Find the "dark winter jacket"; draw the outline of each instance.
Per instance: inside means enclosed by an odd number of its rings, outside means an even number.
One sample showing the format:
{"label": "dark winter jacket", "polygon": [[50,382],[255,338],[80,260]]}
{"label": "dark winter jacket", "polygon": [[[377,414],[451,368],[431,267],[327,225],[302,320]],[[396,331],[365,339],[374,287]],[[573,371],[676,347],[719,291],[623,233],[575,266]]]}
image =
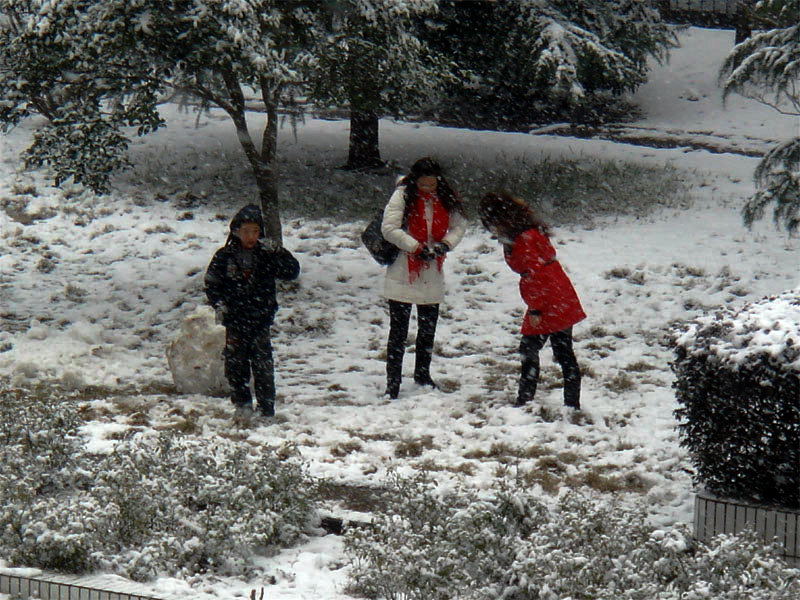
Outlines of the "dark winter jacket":
{"label": "dark winter jacket", "polygon": [[[265,231],[259,207],[255,205],[247,205],[236,214],[230,224],[230,231],[226,244],[216,252],[209,265],[205,275],[205,289],[208,301],[215,308],[224,310],[223,326],[240,331],[256,331],[271,326],[277,307],[275,279],[291,280],[298,277],[300,270],[299,263],[287,249],[280,248],[275,251],[268,250],[261,242]],[[252,251],[252,261],[248,269],[242,260],[244,251],[238,237],[235,233],[242,224],[248,222],[257,223],[261,230],[259,243]]]}
{"label": "dark winter jacket", "polygon": [[[520,293],[528,308],[525,315],[521,333],[525,335],[549,334],[568,328],[586,317],[574,288],[556,257],[556,252],[547,236],[536,228],[532,228],[518,235],[511,246],[505,248],[505,260],[512,270],[520,274]],[[529,316],[533,310],[541,316],[541,323],[535,328],[530,324]]]}

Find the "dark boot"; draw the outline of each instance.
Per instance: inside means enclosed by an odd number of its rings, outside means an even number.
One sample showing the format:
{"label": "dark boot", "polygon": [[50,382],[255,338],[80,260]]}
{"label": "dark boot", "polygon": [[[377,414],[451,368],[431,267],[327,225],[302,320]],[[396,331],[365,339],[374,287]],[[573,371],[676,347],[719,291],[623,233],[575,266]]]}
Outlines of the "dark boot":
{"label": "dark boot", "polygon": [[431,377],[430,370],[434,345],[435,334],[439,311],[439,304],[417,306],[418,318],[418,330],[415,354],[415,361],[414,380],[416,384],[433,388],[437,387]]}
{"label": "dark boot", "polygon": [[404,356],[411,310],[411,304],[389,300],[390,314],[390,330],[387,343],[387,356],[386,361],[387,385],[385,394],[394,399],[398,398],[400,385],[402,378],[402,365]]}
{"label": "dark boot", "polygon": [[252,403],[252,396],[249,388],[250,372],[250,361],[248,356],[250,345],[246,337],[230,329],[226,329],[226,345],[223,353],[225,376],[231,388],[231,400],[235,407],[250,407]]}
{"label": "dark boot", "polygon": [[561,367],[564,381],[564,405],[571,408],[580,409],[581,374],[573,349],[571,328],[569,328],[551,335],[551,343],[553,350],[554,357]]}
{"label": "dark boot", "polygon": [[245,388],[234,389],[231,394],[231,400],[235,407],[252,407],[252,397],[249,388],[245,387]]}
{"label": "dark boot", "polygon": [[400,381],[399,379],[387,378],[387,384],[386,389],[384,394],[388,396],[392,399],[397,399],[399,395]]}
{"label": "dark boot", "polygon": [[402,365],[404,353],[402,350],[390,348],[387,353],[387,363],[386,367],[387,377],[387,382],[385,394],[394,399],[398,398],[402,375]]}
{"label": "dark boot", "polygon": [[253,345],[254,353],[251,361],[254,380],[257,404],[262,415],[269,417],[274,416],[275,387],[274,378],[274,365],[270,333],[268,328],[256,338]]}
{"label": "dark boot", "polygon": [[522,406],[531,401],[535,395],[538,383],[540,369],[539,352],[547,340],[547,336],[539,335],[534,336],[523,336],[520,346],[521,367],[517,398],[514,404],[516,406]]}
{"label": "dark boot", "polygon": [[534,398],[538,384],[539,372],[539,363],[538,354],[527,360],[523,361],[521,371],[518,387],[518,394],[514,406],[523,406]]}

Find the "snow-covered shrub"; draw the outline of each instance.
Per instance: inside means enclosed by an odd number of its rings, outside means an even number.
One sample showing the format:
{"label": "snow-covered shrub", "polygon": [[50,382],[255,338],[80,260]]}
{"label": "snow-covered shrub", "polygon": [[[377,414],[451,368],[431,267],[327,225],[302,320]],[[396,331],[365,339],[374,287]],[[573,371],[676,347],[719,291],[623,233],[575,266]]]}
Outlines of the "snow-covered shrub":
{"label": "snow-covered shrub", "polygon": [[13,529],[3,541],[3,546],[8,552],[8,558],[12,564],[29,565],[62,572],[80,573],[98,567],[97,558],[102,551],[102,544],[96,523],[89,517],[99,508],[92,498],[81,496],[49,497],[38,499],[22,508],[18,503],[7,507],[18,514],[12,523],[5,523],[7,528]]}
{"label": "snow-covered shrub", "polygon": [[87,456],[77,435],[79,420],[71,403],[55,401],[51,404],[11,393],[0,405],[0,459],[5,468],[0,471],[0,554],[12,564],[72,572],[101,569],[114,571],[140,581],[160,573],[189,574],[200,572],[246,573],[252,564],[252,553],[295,543],[316,519],[314,486],[302,464],[284,460],[268,449],[255,450],[228,441],[180,438],[165,433],[155,436],[140,436],[119,444],[109,456]]}
{"label": "snow-covered shrub", "polygon": [[[92,494],[103,508],[103,519],[114,543],[107,553],[109,557],[132,548],[138,549],[157,568],[193,573],[209,570],[236,573],[247,572],[253,548],[291,545],[307,530],[314,516],[312,492],[302,468],[293,463],[283,462],[269,452],[253,456],[247,448],[227,442],[190,440],[162,435],[157,438],[138,439],[119,445],[115,451],[98,464]],[[144,573],[128,573],[140,578]]]}
{"label": "snow-covered shrub", "polygon": [[676,376],[674,386],[680,407],[676,410],[682,445],[690,451],[698,480],[717,495],[795,508],[800,507],[800,288],[744,306],[741,311],[721,310],[715,314],[700,317],[674,337],[675,360],[672,366]]}
{"label": "snow-covered shrub", "polygon": [[719,537],[709,546],[695,545],[686,526],[658,530],[647,523],[645,513],[608,502],[592,501],[570,492],[550,510],[525,489],[506,489],[492,495],[473,493],[436,495],[432,488],[415,481],[394,483],[390,513],[377,517],[372,526],[347,531],[346,548],[351,561],[351,591],[369,598],[401,599],[520,600],[642,600],[731,599],[788,600],[800,593],[800,571],[788,567],[754,537]]}
{"label": "snow-covered shrub", "polygon": [[70,499],[55,500],[82,483],[83,473],[78,467],[78,457],[82,445],[78,434],[79,420],[75,413],[56,399],[31,398],[21,392],[5,390],[0,407],[0,486],[0,553],[21,564],[35,564],[46,568],[74,571],[84,570],[91,564],[90,554],[95,549],[81,519],[72,518],[72,509],[66,507]]}

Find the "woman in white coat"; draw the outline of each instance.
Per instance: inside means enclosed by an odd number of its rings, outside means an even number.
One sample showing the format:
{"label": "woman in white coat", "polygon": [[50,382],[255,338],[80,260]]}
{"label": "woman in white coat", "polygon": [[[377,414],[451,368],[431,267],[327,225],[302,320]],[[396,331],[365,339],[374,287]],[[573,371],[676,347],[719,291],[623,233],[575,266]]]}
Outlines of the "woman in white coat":
{"label": "woman in white coat", "polygon": [[445,288],[443,268],[446,256],[460,241],[464,234],[467,223],[460,200],[443,176],[439,163],[427,157],[415,162],[408,175],[400,180],[384,211],[382,226],[382,233],[385,239],[399,248],[398,258],[387,268],[385,280],[385,293],[390,309],[390,329],[387,346],[387,380],[386,395],[393,399],[398,397],[402,374],[402,366],[412,305],[417,305],[417,336],[415,354],[414,381],[419,385],[436,387],[431,377],[430,370],[439,305],[443,301]]}

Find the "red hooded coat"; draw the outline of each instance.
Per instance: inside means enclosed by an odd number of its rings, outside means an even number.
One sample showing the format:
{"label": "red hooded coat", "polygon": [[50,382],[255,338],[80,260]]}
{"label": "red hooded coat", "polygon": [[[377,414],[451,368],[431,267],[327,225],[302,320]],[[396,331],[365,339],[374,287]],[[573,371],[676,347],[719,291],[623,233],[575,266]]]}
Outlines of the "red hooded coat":
{"label": "red hooded coat", "polygon": [[[556,258],[556,251],[545,234],[536,228],[525,231],[516,237],[512,246],[505,249],[505,259],[510,268],[521,275],[520,286],[520,293],[528,308],[525,315],[521,333],[525,335],[550,334],[572,326],[586,317],[576,293],[568,277]],[[529,322],[529,315],[532,310],[541,313],[541,323],[535,329]]]}

